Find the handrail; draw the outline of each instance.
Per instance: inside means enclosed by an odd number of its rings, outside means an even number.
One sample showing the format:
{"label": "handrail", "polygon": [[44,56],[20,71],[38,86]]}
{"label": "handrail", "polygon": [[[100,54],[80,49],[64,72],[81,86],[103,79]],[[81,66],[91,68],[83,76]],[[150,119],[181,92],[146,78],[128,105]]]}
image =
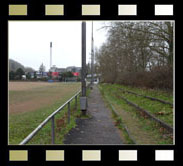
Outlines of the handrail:
{"label": "handrail", "polygon": [[[75,97],[75,103],[76,101],[75,105],[77,109],[77,97],[81,92],[81,90],[78,91],[78,92],[65,103],[61,106],[55,111],[45,119],[42,123],[38,125],[38,127],[33,130],[19,145],[24,145],[30,141],[38,132],[40,130],[52,119],[52,142],[54,145],[54,116],[59,112],[67,105],[68,105],[68,112],[70,112],[70,103]],[[68,120],[69,122],[70,120],[70,116]]]}

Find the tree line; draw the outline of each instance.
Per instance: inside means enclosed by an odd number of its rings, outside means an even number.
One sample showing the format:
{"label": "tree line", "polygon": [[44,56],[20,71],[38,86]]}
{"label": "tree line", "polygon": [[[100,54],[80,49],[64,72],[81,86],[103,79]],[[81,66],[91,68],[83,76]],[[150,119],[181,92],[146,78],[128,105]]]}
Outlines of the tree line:
{"label": "tree line", "polygon": [[101,48],[95,51],[96,61],[96,66],[97,72],[101,74],[101,81],[109,83],[117,83],[135,86],[141,86],[151,88],[158,88],[173,89],[173,62],[174,26],[173,22],[155,22],[112,22],[106,26],[103,27],[108,31],[107,36],[108,34],[107,40],[101,47]]}
{"label": "tree line", "polygon": [[12,80],[21,80],[22,79],[22,75],[26,74],[25,73],[23,69],[22,68],[18,68],[14,73],[14,71],[10,71],[9,74],[9,79]]}
{"label": "tree line", "polygon": [[[52,72],[47,72],[47,76],[45,77],[43,77],[45,72],[46,72],[46,67],[42,64],[44,63],[42,63],[39,68],[39,71],[38,72],[43,76],[38,78],[36,73],[37,73],[36,71],[32,72],[27,72],[25,71],[21,68],[19,68],[15,71],[11,70],[10,72],[9,70],[9,80],[24,80],[22,79],[26,80],[37,81],[37,80],[42,81],[49,81],[47,80],[52,79],[62,81],[73,80],[80,81],[80,76],[75,79],[71,79],[75,77],[74,76],[72,72],[71,71],[67,71],[60,73],[59,74],[57,78],[52,78]],[[26,77],[24,78],[23,79],[23,74]],[[31,75],[32,74],[34,75]]]}

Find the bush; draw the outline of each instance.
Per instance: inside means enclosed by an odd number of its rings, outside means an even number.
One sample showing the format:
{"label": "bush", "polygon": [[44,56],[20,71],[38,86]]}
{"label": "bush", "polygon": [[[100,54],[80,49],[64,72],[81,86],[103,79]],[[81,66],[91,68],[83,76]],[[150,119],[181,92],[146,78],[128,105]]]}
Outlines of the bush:
{"label": "bush", "polygon": [[161,66],[163,67],[155,67],[150,71],[129,72],[119,74],[117,79],[116,79],[115,83],[127,85],[141,87],[150,88],[167,89],[173,89],[173,70],[171,67],[165,66]]}

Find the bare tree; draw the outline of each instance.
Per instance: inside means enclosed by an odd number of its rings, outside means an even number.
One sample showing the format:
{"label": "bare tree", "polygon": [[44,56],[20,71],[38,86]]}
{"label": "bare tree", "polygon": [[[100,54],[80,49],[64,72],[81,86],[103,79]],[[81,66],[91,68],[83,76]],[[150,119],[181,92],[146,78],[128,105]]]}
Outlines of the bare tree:
{"label": "bare tree", "polygon": [[96,58],[97,58],[97,66],[98,70],[102,75],[104,81],[113,83],[124,79],[124,76],[128,76],[130,80],[129,74],[136,77],[135,73],[140,72],[145,72],[153,70],[156,67],[163,67],[163,66],[167,68],[172,69],[173,63],[173,24],[170,22],[113,22],[104,27],[108,30],[108,38],[106,43],[98,50]]}
{"label": "bare tree", "polygon": [[43,71],[44,73],[46,71],[46,67],[42,64],[44,63],[42,63],[39,68],[39,72],[43,75]]}

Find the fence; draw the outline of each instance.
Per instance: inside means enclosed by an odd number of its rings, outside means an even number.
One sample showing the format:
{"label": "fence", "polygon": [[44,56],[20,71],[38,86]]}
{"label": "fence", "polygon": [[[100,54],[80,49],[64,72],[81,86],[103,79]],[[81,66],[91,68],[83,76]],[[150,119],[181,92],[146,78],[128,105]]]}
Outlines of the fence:
{"label": "fence", "polygon": [[55,111],[50,115],[35,129],[18,145],[23,145],[29,142],[38,132],[40,130],[51,120],[51,130],[52,144],[56,143],[55,142],[55,115],[59,112],[63,110],[63,107],[64,109],[67,105],[68,107],[68,117],[67,115],[68,119],[67,118],[69,124],[70,122],[70,104],[74,98],[75,100],[75,108],[77,111],[77,97],[80,95],[81,91],[81,90],[79,91],[71,98],[65,103],[61,106]]}

